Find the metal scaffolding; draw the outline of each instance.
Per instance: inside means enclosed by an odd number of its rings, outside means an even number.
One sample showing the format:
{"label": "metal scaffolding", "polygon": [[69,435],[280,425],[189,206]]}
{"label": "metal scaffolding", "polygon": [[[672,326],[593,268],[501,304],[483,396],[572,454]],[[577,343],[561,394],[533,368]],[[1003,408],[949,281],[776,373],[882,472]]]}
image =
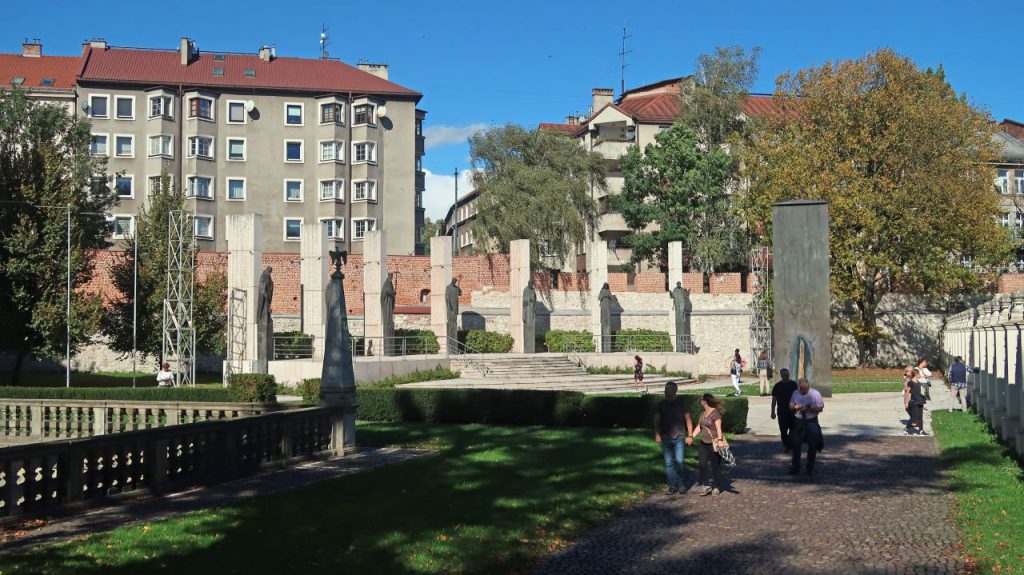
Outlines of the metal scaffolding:
{"label": "metal scaffolding", "polygon": [[166,292],[163,309],[163,361],[169,363],[175,375],[175,386],[195,386],[195,331],[193,321],[193,306],[195,279],[195,260],[194,213],[182,210],[169,211],[168,252],[168,264],[166,280]]}
{"label": "metal scaffolding", "polygon": [[770,288],[771,274],[771,253],[769,247],[757,247],[751,249],[750,258],[750,277],[753,284],[753,298],[751,306],[750,333],[751,356],[756,361],[762,350],[767,351],[768,359],[772,361],[772,292]]}

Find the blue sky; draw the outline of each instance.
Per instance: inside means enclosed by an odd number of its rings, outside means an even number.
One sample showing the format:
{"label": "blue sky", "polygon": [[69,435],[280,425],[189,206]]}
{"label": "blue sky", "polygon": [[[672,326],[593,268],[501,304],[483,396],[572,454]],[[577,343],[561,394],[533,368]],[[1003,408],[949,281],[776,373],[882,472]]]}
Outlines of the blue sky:
{"label": "blue sky", "polygon": [[696,56],[720,45],[761,46],[762,53],[756,91],[771,92],[777,74],[832,60],[859,56],[881,47],[890,47],[914,59],[920,67],[943,65],[951,84],[998,118],[1024,118],[1021,73],[1009,63],[1024,42],[1005,16],[1012,3],[886,0],[794,2],[660,1],[656,2],[562,1],[469,2],[465,1],[309,2],[302,0],[197,3],[188,8],[171,4],[95,0],[89,3],[39,0],[32,2],[6,2],[0,14],[0,52],[17,52],[24,37],[41,37],[46,54],[77,54],[83,39],[98,35],[114,45],[175,48],[181,35],[193,37],[202,51],[255,51],[261,44],[276,44],[279,55],[317,57],[321,23],[331,30],[330,54],[352,64],[361,59],[390,64],[392,80],[425,94],[420,106],[427,110],[428,151],[423,164],[428,171],[427,216],[441,216],[452,198],[452,170],[469,166],[465,136],[476,128],[510,122],[531,125],[587,110],[592,87],[619,87],[619,50],[623,25],[629,28],[626,87],[691,73]]}

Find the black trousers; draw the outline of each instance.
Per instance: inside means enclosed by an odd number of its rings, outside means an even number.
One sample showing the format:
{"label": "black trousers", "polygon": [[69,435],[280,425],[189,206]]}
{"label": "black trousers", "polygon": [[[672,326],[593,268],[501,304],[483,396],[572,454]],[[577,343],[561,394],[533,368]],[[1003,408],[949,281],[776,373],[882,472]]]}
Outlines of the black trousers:
{"label": "black trousers", "polygon": [[802,448],[802,444],[806,443],[808,445],[807,456],[807,467],[808,471],[813,470],[817,452],[820,446],[821,432],[820,425],[816,418],[808,420],[800,419],[795,419],[795,423],[791,446],[792,448],[792,468],[799,471]]}
{"label": "black trousers", "polygon": [[911,403],[907,408],[908,415],[910,416],[909,425],[911,427],[916,427],[919,431],[923,429],[923,405]]}
{"label": "black trousers", "polygon": [[[699,471],[700,482],[704,485],[710,485],[721,488],[723,483],[721,456],[716,451],[711,444],[707,444],[702,441],[698,441]],[[713,481],[708,483],[709,466]]]}
{"label": "black trousers", "polygon": [[785,449],[790,449],[792,445],[792,438],[794,430],[795,421],[795,417],[791,415],[786,416],[778,413],[777,418],[782,443]]}

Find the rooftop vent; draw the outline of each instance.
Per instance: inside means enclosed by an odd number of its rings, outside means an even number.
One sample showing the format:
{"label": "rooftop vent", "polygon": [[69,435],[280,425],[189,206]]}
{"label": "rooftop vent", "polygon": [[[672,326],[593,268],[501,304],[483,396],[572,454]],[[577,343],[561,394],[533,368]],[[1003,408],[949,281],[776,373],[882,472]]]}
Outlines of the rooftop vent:
{"label": "rooftop vent", "polygon": [[14,86],[20,86],[24,84],[25,78],[23,77],[13,77],[11,81],[11,85]]}
{"label": "rooftop vent", "polygon": [[224,54],[214,54],[213,56],[213,60],[216,61],[223,61],[226,59],[225,58]]}
{"label": "rooftop vent", "polygon": [[48,87],[53,86],[55,82],[53,78],[43,78],[40,84],[41,86]]}
{"label": "rooftop vent", "polygon": [[244,72],[244,76],[250,78],[254,78],[256,77],[256,73],[254,68],[245,68]]}
{"label": "rooftop vent", "polygon": [[214,77],[215,76],[223,76],[224,74],[224,68],[222,67],[214,67],[212,72]]}

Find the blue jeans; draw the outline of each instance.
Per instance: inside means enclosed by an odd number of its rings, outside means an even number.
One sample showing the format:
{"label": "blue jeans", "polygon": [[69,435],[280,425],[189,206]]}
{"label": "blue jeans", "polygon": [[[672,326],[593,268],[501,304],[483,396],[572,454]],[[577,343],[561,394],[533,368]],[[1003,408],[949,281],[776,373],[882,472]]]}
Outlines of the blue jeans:
{"label": "blue jeans", "polygon": [[685,442],[685,435],[677,439],[662,437],[662,444],[666,473],[666,479],[668,487],[672,489],[682,489],[685,476],[684,460]]}

